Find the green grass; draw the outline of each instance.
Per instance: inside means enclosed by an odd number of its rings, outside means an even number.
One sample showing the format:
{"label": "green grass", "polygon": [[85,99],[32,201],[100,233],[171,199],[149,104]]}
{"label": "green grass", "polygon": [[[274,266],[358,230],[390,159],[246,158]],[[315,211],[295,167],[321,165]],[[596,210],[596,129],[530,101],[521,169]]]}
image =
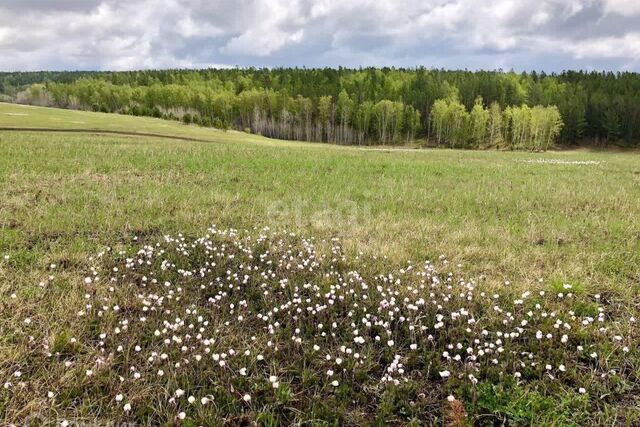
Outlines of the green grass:
{"label": "green grass", "polygon": [[212,128],[205,128],[194,125],[185,125],[180,122],[152,118],[68,110],[38,107],[16,104],[0,103],[0,127],[25,127],[67,129],[71,128],[88,129],[97,129],[128,132],[155,133],[166,135],[175,135],[183,137],[216,141],[234,142],[241,138],[252,141],[265,141],[265,139],[253,135],[230,131],[226,132]]}
{"label": "green grass", "polygon": [[[7,262],[0,259],[1,324],[0,373],[8,373],[12,362],[27,357],[24,349],[15,344],[12,332],[27,313],[42,325],[44,335],[55,332],[57,323],[73,325],[74,314],[67,307],[82,300],[84,291],[81,280],[88,267],[88,259],[106,244],[116,245],[135,236],[151,241],[171,232],[199,236],[210,224],[241,229],[267,226],[279,230],[298,231],[318,239],[339,237],[350,255],[362,251],[367,258],[387,256],[389,266],[445,256],[453,264],[462,263],[464,273],[477,278],[482,287],[507,291],[544,288],[551,291],[566,282],[589,294],[600,292],[625,303],[630,312],[636,310],[640,276],[640,159],[637,154],[578,151],[531,153],[436,150],[374,150],[272,140],[236,132],[226,132],[152,119],[0,104],[0,126],[102,129],[158,133],[204,139],[211,142],[194,142],[145,137],[0,131],[0,256],[9,255]],[[484,396],[486,403],[518,415],[520,390],[504,388],[494,401]],[[0,412],[15,419],[40,401],[26,397],[19,409],[12,400],[0,400]],[[49,263],[63,265],[52,290],[44,293],[37,283],[47,279]],[[596,164],[556,164],[526,163],[542,159],[600,162]],[[574,411],[589,411],[571,400],[557,419],[564,419]],[[527,395],[534,406],[549,407],[548,397]],[[575,310],[592,311],[588,303],[580,302]],[[20,305],[9,302],[10,293],[18,294]],[[65,340],[51,338],[57,347],[65,348]]]}
{"label": "green grass", "polygon": [[[151,119],[51,109],[26,108],[31,116],[8,116],[4,113],[25,108],[2,103],[0,107],[0,125],[38,125],[42,117],[55,116],[62,127],[81,115],[95,128],[154,130],[153,123],[165,123],[177,135],[192,135],[197,132],[214,142],[203,143],[114,136],[7,133],[0,134],[0,178],[2,182],[2,250],[23,250],[29,239],[64,241],[71,236],[92,236],[102,242],[132,230],[146,233],[201,230],[213,223],[241,228],[265,225],[300,229],[316,235],[341,237],[349,246],[400,260],[432,258],[444,253],[455,262],[462,262],[475,273],[521,282],[539,279],[579,281],[589,286],[626,289],[640,281],[640,164],[636,154],[557,152],[542,154],[440,150],[374,151],[324,145],[275,141],[238,133],[227,133]],[[600,161],[599,165],[530,164],[522,161],[545,158]]]}

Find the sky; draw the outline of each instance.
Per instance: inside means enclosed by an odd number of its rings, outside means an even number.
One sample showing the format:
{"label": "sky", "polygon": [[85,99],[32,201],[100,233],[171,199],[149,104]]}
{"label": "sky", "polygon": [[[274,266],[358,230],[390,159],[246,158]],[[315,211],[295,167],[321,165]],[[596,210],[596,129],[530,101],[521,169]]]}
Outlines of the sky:
{"label": "sky", "polygon": [[155,68],[260,67],[296,66],[300,67],[425,66],[430,68],[503,70],[557,72],[567,69],[640,71],[640,0],[0,0],[0,71],[52,70],[122,70]]}

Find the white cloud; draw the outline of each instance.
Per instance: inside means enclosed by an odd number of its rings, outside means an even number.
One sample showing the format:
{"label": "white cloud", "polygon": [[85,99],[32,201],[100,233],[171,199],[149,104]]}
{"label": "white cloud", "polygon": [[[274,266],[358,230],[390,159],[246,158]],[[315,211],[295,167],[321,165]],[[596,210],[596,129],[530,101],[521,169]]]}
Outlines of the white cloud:
{"label": "white cloud", "polygon": [[564,49],[578,58],[635,58],[640,57],[640,32],[626,34],[621,37],[607,37],[588,39],[582,40],[571,44],[567,44]]}
{"label": "white cloud", "polygon": [[303,26],[306,18],[300,9],[301,5],[298,1],[272,0],[273,1],[254,2],[252,13],[246,21],[246,26],[239,35],[232,37],[226,45],[220,51],[229,55],[245,55],[263,57],[268,56],[286,46],[302,41],[304,34]]}
{"label": "white cloud", "polygon": [[639,40],[637,28],[640,0],[497,0],[490,2],[467,0],[58,0],[23,0],[5,4],[0,0],[0,69],[118,69],[164,67],[198,67],[216,64],[254,65],[258,66],[287,65],[325,66],[392,65],[404,66],[417,65],[478,68],[546,69],[603,67],[622,70],[637,66]]}
{"label": "white cloud", "polygon": [[240,36],[232,38],[227,45],[220,50],[224,53],[231,55],[246,55],[263,57],[268,56],[274,52],[279,50],[283,47],[291,44],[298,43],[302,40],[304,32],[302,29],[296,31],[292,33],[287,33],[276,28],[272,28],[267,32],[257,29],[249,29]]}
{"label": "white cloud", "polygon": [[605,12],[612,13],[627,16],[640,15],[640,1],[636,0],[605,0]]}
{"label": "white cloud", "polygon": [[206,22],[199,21],[199,22],[194,21],[191,16],[184,16],[177,20],[175,27],[176,31],[180,36],[185,38],[202,37],[216,37],[224,34],[224,30],[217,27]]}

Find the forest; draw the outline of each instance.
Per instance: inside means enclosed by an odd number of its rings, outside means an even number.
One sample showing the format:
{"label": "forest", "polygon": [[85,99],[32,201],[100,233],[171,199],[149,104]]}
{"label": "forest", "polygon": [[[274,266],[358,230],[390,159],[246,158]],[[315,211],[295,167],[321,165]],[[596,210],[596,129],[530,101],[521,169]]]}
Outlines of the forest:
{"label": "forest", "polygon": [[239,129],[275,138],[357,145],[420,143],[427,145],[460,148],[482,148],[544,150],[560,145],[640,146],[640,75],[632,73],[569,71],[558,74],[505,72],[501,71],[447,71],[422,68],[411,69],[381,68],[350,69],[344,68],[307,69],[297,68],[253,69],[153,70],[122,72],[30,72],[0,73],[0,100],[36,105],[166,118],[225,129]]}

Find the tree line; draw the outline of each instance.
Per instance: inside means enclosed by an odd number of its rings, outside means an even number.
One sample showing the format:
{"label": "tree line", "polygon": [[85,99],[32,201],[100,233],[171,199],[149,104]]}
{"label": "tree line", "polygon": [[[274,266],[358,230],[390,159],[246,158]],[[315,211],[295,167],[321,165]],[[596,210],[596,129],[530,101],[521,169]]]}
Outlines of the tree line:
{"label": "tree line", "polygon": [[495,71],[450,71],[421,68],[411,69],[379,68],[353,69],[282,69],[263,69],[150,70],[125,72],[72,72],[0,73],[0,93],[12,101],[71,108],[170,118],[216,127],[245,129],[271,137],[350,144],[399,144],[419,138],[444,146],[475,148],[497,147],[519,149],[546,149],[557,143],[568,144],[590,143],[640,145],[640,76],[634,73],[565,72],[560,74],[522,73]]}
{"label": "tree line", "polygon": [[559,111],[556,106],[536,106],[531,108],[525,104],[518,106],[508,106],[503,110],[495,100],[488,108],[484,106],[481,98],[477,98],[471,111],[467,111],[465,107],[458,99],[457,91],[453,91],[447,98],[436,100],[431,111],[430,127],[428,135],[432,135],[437,145],[445,144],[454,148],[486,148],[491,147],[543,151],[553,147],[564,125]]}

